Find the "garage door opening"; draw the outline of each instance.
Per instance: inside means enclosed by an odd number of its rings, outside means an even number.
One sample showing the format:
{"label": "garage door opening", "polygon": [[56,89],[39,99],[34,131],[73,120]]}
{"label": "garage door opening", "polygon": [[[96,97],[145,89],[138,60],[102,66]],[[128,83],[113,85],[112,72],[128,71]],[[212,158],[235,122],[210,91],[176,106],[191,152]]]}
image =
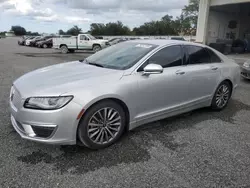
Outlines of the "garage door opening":
{"label": "garage door opening", "polygon": [[[201,41],[196,42],[202,42],[226,54],[235,53],[250,53],[250,1],[246,3],[234,3],[236,4],[229,3],[219,4],[219,1],[211,1],[211,5],[207,0],[207,5],[200,3],[199,19],[198,24],[197,34]],[[202,22],[207,22],[202,27]],[[206,11],[208,12],[206,16],[204,15]]]}

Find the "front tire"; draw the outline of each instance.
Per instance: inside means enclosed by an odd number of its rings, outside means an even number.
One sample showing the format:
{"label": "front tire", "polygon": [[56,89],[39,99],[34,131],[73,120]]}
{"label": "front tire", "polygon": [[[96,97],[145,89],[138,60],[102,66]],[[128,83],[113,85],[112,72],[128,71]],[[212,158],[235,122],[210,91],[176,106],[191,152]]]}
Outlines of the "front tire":
{"label": "front tire", "polygon": [[43,48],[48,48],[47,44],[43,44]]}
{"label": "front tire", "polygon": [[93,51],[96,52],[100,51],[102,49],[100,45],[94,45],[93,47]]}
{"label": "front tire", "polygon": [[229,101],[231,97],[232,92],[232,88],[231,84],[227,81],[223,81],[218,87],[219,88],[217,88],[212,101],[211,108],[215,110],[221,110],[225,108],[228,104]]}
{"label": "front tire", "polygon": [[78,137],[81,143],[91,149],[100,149],[105,148],[111,145],[117,141],[121,137],[125,127],[126,123],[126,118],[125,113],[123,109],[120,105],[113,101],[107,100],[96,104],[86,111],[83,116],[79,124],[78,131]]}

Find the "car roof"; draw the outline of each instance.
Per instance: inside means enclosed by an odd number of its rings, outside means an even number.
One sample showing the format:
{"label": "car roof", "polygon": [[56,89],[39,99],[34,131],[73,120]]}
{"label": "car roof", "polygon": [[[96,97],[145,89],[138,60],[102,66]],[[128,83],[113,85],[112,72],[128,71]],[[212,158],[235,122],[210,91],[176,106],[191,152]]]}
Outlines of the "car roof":
{"label": "car roof", "polygon": [[171,40],[157,39],[154,39],[150,40],[138,40],[126,41],[132,43],[133,43],[137,42],[143,44],[151,44],[160,46],[173,45],[177,44],[182,45],[192,45],[204,47],[204,45],[197,43],[185,41],[175,40]]}

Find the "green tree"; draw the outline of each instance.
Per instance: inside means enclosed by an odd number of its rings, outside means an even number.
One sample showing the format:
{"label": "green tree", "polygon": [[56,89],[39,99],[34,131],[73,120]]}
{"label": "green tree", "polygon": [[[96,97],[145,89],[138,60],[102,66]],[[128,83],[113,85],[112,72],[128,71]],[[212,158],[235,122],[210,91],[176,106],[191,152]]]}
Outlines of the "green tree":
{"label": "green tree", "polygon": [[199,0],[190,0],[189,3],[190,4],[186,6],[182,9],[182,13],[180,17],[179,18],[180,21],[182,26],[182,30],[184,34],[195,35],[197,27],[198,16],[199,6]]}
{"label": "green tree", "polygon": [[128,26],[122,25],[124,24],[120,21],[116,21],[118,22],[110,22],[106,24],[94,23],[92,23],[90,29],[90,33],[93,35],[130,35],[131,33],[131,31]]}
{"label": "green tree", "polygon": [[92,23],[90,26],[90,33],[93,35],[104,35],[105,33],[105,25],[101,23]]}
{"label": "green tree", "polygon": [[28,31],[27,30],[26,35],[33,36],[38,36],[40,34],[38,32],[34,32]]}
{"label": "green tree", "polygon": [[59,35],[65,35],[66,33],[61,29],[58,31]]}
{"label": "green tree", "polygon": [[14,33],[17,37],[18,36],[25,35],[26,33],[26,29],[20,26],[12,26],[11,29]]}
{"label": "green tree", "polygon": [[66,33],[70,35],[74,35],[75,36],[81,33],[82,31],[82,29],[75,25],[76,26],[74,26],[67,31]]}
{"label": "green tree", "polygon": [[174,21],[172,16],[168,15],[166,15],[159,21],[155,21],[147,22],[142,25],[138,27],[133,29],[133,33],[134,33],[137,35],[177,35],[178,33],[174,28],[173,26],[175,26],[175,21]]}

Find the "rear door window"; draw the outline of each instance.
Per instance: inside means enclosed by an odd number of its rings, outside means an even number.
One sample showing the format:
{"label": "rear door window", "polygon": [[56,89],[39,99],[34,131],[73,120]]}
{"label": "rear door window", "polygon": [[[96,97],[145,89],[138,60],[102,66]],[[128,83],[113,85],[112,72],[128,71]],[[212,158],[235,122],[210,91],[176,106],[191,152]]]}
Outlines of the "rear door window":
{"label": "rear door window", "polygon": [[186,52],[187,53],[186,64],[204,64],[211,63],[211,60],[209,52],[204,48],[197,46],[193,46],[189,45],[191,46],[185,46]]}
{"label": "rear door window", "polygon": [[216,53],[211,50],[212,49],[207,48],[206,49],[208,52],[210,56],[212,64],[213,63],[218,63],[223,61],[217,56],[219,55],[214,54]]}

